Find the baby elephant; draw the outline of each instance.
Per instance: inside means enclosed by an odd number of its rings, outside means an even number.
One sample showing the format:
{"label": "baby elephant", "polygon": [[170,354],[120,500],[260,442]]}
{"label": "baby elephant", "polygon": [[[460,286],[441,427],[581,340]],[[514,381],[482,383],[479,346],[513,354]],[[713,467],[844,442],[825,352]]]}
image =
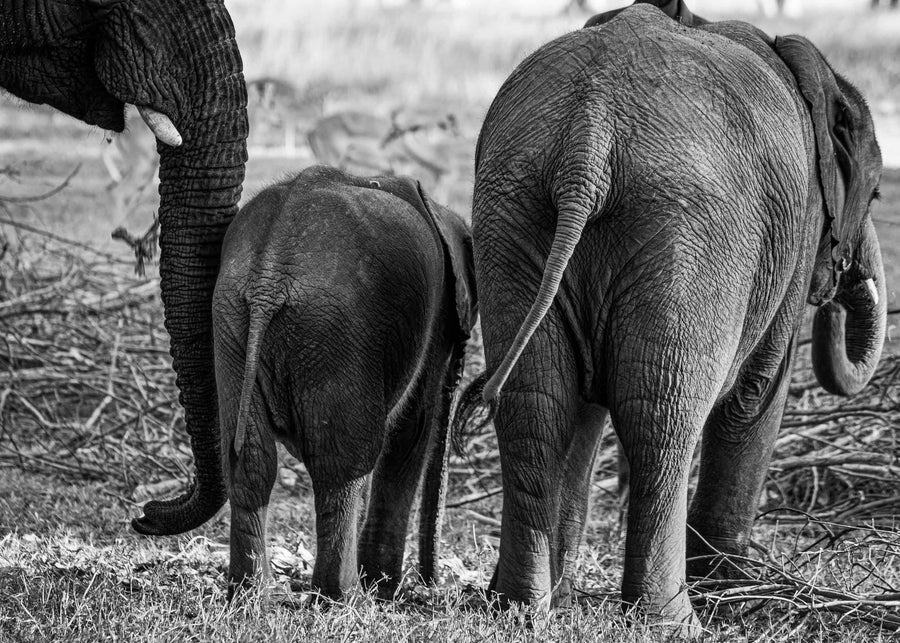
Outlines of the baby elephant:
{"label": "baby elephant", "polygon": [[[470,229],[460,217],[429,200],[417,183],[407,178],[362,179],[327,167],[314,167],[261,192],[233,219],[225,239],[213,306],[215,361],[224,463],[231,507],[229,597],[241,584],[269,578],[265,549],[266,511],[277,470],[276,439],[307,466],[315,496],[317,546],[313,585],[323,594],[336,598],[356,584],[360,575],[384,595],[394,592],[400,578],[408,519],[423,466],[427,462],[419,533],[421,573],[426,582],[432,580],[445,488],[449,400],[460,373],[465,343],[477,315]],[[361,537],[356,531],[364,518]]]}

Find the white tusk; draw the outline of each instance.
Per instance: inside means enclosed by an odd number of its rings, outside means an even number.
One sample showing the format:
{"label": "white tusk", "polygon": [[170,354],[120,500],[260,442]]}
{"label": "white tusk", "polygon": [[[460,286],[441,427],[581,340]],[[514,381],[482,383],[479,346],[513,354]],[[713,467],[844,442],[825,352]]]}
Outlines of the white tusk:
{"label": "white tusk", "polygon": [[137,106],[138,111],[144,121],[153,132],[157,139],[170,146],[177,147],[182,144],[182,138],[177,129],[168,117],[161,113],[148,107]]}
{"label": "white tusk", "polygon": [[874,304],[877,305],[879,301],[878,291],[877,290],[873,279],[870,278],[865,280],[865,285],[872,299]]}

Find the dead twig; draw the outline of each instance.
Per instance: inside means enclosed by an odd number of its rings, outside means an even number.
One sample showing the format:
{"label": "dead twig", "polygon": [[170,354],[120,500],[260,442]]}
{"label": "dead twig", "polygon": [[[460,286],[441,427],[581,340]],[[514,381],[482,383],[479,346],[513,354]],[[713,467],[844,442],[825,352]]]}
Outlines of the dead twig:
{"label": "dead twig", "polygon": [[16,197],[0,195],[0,202],[15,204],[21,204],[37,202],[47,199],[57,194],[66,188],[74,177],[80,170],[82,164],[78,163],[64,180],[58,185],[46,192],[38,195],[23,197]]}

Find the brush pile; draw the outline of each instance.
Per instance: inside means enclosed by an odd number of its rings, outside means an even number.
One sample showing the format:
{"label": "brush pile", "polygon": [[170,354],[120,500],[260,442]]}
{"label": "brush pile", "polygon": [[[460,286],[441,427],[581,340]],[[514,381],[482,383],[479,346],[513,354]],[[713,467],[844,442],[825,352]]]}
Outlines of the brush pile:
{"label": "brush pile", "polygon": [[177,397],[160,302],[158,278],[140,279],[133,277],[127,261],[52,237],[20,234],[18,249],[6,252],[0,263],[0,327],[3,343],[0,347],[0,465],[72,478],[107,481],[118,493],[129,492],[141,483],[189,479],[190,450]]}
{"label": "brush pile", "polygon": [[726,557],[727,563],[741,570],[737,579],[697,582],[693,587],[695,603],[716,609],[742,604],[741,615],[746,619],[766,605],[766,618],[774,622],[780,618],[783,632],[800,627],[808,620],[835,616],[837,622],[866,621],[877,631],[900,631],[900,442],[900,356],[886,352],[876,374],[864,391],[850,399],[829,395],[819,387],[809,365],[808,349],[803,347],[800,354],[764,492],[764,507],[753,535],[759,540],[751,543],[752,557]]}
{"label": "brush pile", "polygon": [[[103,254],[52,236],[23,233],[20,228],[18,249],[5,251],[0,262],[0,466],[73,480],[101,480],[126,503],[175,492],[190,479],[191,457],[170,363],[157,277],[135,278],[126,259]],[[745,577],[708,587],[702,582],[693,587],[698,603],[720,607],[735,603],[789,607],[784,618],[820,618],[823,613],[870,621],[885,629],[900,629],[900,468],[900,357],[886,351],[875,379],[862,393],[848,400],[831,396],[816,385],[803,347],[763,497],[764,508],[755,531],[766,538],[751,558],[732,561],[744,570]],[[453,458],[449,505],[496,529],[500,521],[477,512],[487,498],[495,508],[501,496],[498,449],[492,431],[472,436],[466,455]],[[615,508],[616,460],[613,433],[607,430],[595,475],[595,486]],[[481,356],[475,351],[468,375],[481,367]]]}

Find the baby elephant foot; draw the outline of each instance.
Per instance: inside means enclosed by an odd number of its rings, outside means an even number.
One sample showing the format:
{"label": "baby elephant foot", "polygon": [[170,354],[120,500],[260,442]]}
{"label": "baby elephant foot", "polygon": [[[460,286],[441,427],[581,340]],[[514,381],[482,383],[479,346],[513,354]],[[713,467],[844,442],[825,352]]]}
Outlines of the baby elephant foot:
{"label": "baby elephant foot", "polygon": [[[235,575],[229,574],[227,593],[227,599],[229,602],[241,600],[247,595],[254,594],[259,596],[266,600],[271,596],[283,590],[280,583],[273,580],[270,574],[264,574],[259,573],[250,575],[237,574]],[[291,591],[288,586],[287,591]]]}

